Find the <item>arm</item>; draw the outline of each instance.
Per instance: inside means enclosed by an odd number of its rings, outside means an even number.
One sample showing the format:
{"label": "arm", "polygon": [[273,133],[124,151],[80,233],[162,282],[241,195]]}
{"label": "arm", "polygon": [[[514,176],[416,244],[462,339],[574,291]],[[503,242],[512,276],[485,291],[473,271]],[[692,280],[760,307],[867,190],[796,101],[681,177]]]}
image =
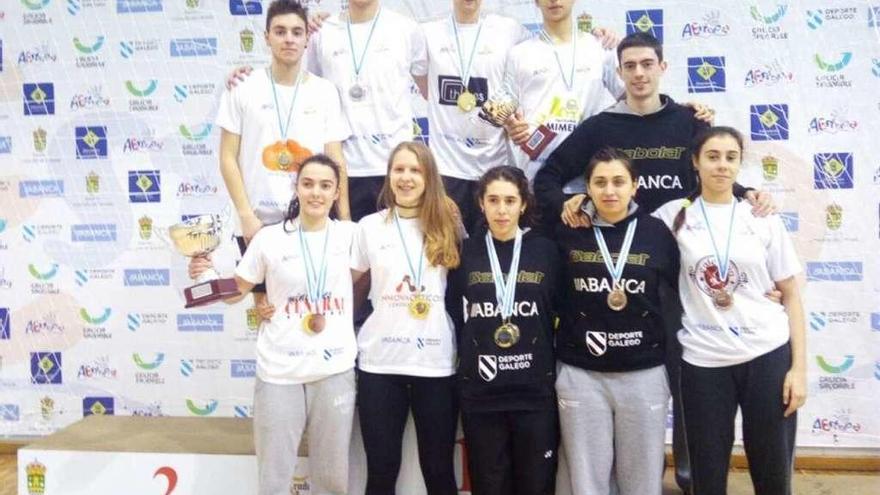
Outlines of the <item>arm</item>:
{"label": "arm", "polygon": [[797,282],[793,276],[776,282],[777,289],[782,292],[782,301],[789,319],[791,354],[791,369],[786,373],[782,394],[783,404],[787,406],[784,415],[789,416],[804,404],[806,400],[806,373],[805,350],[805,328],[802,303]]}
{"label": "arm", "polygon": [[418,24],[415,24],[410,34],[410,73],[423,98],[428,100],[428,82],[427,78],[428,68],[428,55],[426,43],[424,35]]}
{"label": "arm", "polygon": [[591,156],[597,151],[598,147],[593,137],[598,130],[593,117],[579,125],[571,135],[561,143],[557,149],[549,156],[544,165],[538,172],[534,181],[534,190],[545,221],[557,222],[562,212],[563,204],[566,199],[563,188],[566,183],[582,173]]}
{"label": "arm", "polygon": [[461,265],[459,267],[448,272],[447,281],[447,288],[445,296],[445,303],[447,311],[452,320],[457,339],[459,339],[465,322],[463,309],[463,305],[465,286],[465,271]]}
{"label": "arm", "polygon": [[339,185],[340,193],[338,201],[338,211],[341,220],[351,220],[349,202],[348,185],[347,166],[343,155],[341,142],[337,141],[329,142],[324,145],[324,153],[332,159],[339,165],[340,171],[340,183]]}
{"label": "arm", "polygon": [[[214,267],[208,255],[191,258],[188,268],[189,276],[195,280],[204,272]],[[235,274],[234,278],[236,282],[237,288],[240,293],[240,295],[228,297],[222,300],[228,304],[233,304],[238,302],[245,298],[255,285],[239,276]]]}
{"label": "arm", "polygon": [[262,222],[256,216],[248,199],[238,159],[241,140],[241,135],[221,129],[220,158],[220,170],[225,184],[241,222],[243,235],[248,242],[262,226]]}

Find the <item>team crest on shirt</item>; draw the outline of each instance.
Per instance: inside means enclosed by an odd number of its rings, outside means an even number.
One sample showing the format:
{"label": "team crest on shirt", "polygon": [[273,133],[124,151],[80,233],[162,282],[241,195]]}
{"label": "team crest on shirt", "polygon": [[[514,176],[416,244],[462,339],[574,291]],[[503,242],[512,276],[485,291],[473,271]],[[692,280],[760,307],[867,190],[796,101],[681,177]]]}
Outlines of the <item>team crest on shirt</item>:
{"label": "team crest on shirt", "polygon": [[478,355],[478,373],[483,380],[490,383],[498,374],[497,356],[493,355]]}
{"label": "team crest on shirt", "polygon": [[606,332],[591,331],[587,331],[585,338],[586,344],[588,349],[591,354],[598,357],[604,355],[607,350],[607,336]]}
{"label": "team crest on shirt", "polygon": [[714,256],[707,256],[700,259],[689,271],[689,275],[692,281],[694,281],[701,291],[711,297],[723,289],[732,294],[736,291],[738,287],[748,282],[746,274],[741,271],[736,263],[732,260],[729,261],[729,268],[726,282],[721,279],[719,268],[715,262]]}

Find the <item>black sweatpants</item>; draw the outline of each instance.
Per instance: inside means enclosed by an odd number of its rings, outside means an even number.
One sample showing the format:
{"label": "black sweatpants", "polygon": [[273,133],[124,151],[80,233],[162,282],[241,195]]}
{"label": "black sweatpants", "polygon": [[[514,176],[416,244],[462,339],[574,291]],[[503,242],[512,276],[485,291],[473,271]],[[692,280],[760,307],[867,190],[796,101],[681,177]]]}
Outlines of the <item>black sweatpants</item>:
{"label": "black sweatpants", "polygon": [[559,439],[557,410],[538,411],[462,412],[462,422],[468,454],[468,462],[473,495],[551,495],[555,493],[555,482],[558,458],[558,447]]}
{"label": "black sweatpants", "polygon": [[444,176],[442,178],[447,194],[457,205],[461,214],[462,222],[467,232],[471,235],[475,235],[481,228],[485,224],[483,215],[479,207],[476,196],[477,186],[477,181],[467,180]]}
{"label": "black sweatpants", "polygon": [[357,222],[364,217],[377,211],[377,203],[378,197],[385,180],[385,176],[370,176],[366,177],[348,177],[348,189],[351,218],[352,222]]}
{"label": "black sweatpants", "polygon": [[456,376],[434,378],[370,373],[358,370],[357,393],[358,412],[366,454],[368,475],[366,495],[393,495],[401,463],[402,440],[408,413],[412,411],[416,432],[420,464],[428,495],[457,495],[453,458],[458,414]]}
{"label": "black sweatpants", "polygon": [[786,418],[782,416],[785,409],[782,400],[784,378],[791,365],[791,345],[787,344],[745,363],[732,366],[714,368],[698,367],[682,361],[681,374],[681,391],[687,440],[691,463],[693,490],[694,495],[723,495],[727,493],[727,480],[731,450],[734,439],[735,418],[738,405],[742,413],[743,442],[756,495],[789,495],[791,491],[791,477],[796,428],[796,413]]}

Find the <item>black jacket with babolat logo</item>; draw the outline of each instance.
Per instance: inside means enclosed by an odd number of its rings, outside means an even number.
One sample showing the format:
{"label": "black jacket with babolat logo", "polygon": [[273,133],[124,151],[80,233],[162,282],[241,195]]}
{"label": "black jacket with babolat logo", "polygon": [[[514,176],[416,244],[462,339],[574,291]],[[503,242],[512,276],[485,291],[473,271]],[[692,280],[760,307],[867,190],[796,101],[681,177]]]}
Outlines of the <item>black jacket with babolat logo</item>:
{"label": "black jacket with babolat logo", "polygon": [[[661,308],[661,284],[677,287],[680,260],[677,243],[665,224],[660,220],[643,213],[633,203],[628,217],[613,225],[607,224],[594,216],[594,227],[574,229],[562,226],[557,229],[557,240],[565,267],[563,276],[565,289],[560,298],[560,325],[557,335],[557,358],[565,363],[585,369],[599,371],[626,371],[650,368],[664,363],[665,351],[665,330]],[[606,302],[614,281],[604,262],[593,229],[600,227],[612,258],[616,262],[628,226],[636,217],[638,222],[629,254],[620,282],[627,296],[627,304],[622,311],[612,310]],[[667,290],[666,293],[677,294],[677,290]]]}
{"label": "black jacket with babolat logo", "polygon": [[[520,340],[506,350],[495,344],[494,333],[502,323],[486,246],[485,230],[464,241],[460,266],[449,274],[447,307],[455,323],[457,334],[459,363],[458,368],[462,409],[467,412],[526,410],[546,410],[555,408],[555,359],[553,349],[554,298],[559,282],[560,264],[557,245],[532,230],[523,235],[512,322],[520,328]],[[501,270],[506,273],[510,266],[514,242],[494,240]],[[462,313],[462,298],[466,299],[466,323]]]}

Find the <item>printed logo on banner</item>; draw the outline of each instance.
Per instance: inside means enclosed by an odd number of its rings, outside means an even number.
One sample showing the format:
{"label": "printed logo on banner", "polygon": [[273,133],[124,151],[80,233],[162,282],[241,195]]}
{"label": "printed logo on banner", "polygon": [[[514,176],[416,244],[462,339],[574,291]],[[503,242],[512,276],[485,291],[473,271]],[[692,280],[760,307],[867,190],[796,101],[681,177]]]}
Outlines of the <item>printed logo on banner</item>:
{"label": "printed logo on banner", "polygon": [[77,376],[78,380],[116,380],[118,375],[118,370],[111,365],[109,356],[105,355],[96,358],[90,362],[81,364]]}
{"label": "printed logo on banner", "polygon": [[40,83],[23,83],[24,110],[24,115],[55,115],[55,101],[54,84],[50,82],[44,82]]}
{"label": "printed logo on banner", "polygon": [[853,158],[852,153],[819,153],[814,155],[814,189],[852,189],[854,184],[853,167]]}
{"label": "printed logo on banner", "polygon": [[209,416],[215,412],[219,403],[217,400],[200,401],[203,405],[197,405],[196,401],[190,399],[186,399],[186,406],[190,413],[197,416]]}
{"label": "printed logo on banner", "polygon": [[863,278],[863,262],[806,262],[807,281],[825,281],[834,282],[861,281]]}
{"label": "printed logo on banner", "polygon": [[762,86],[773,86],[779,84],[785,84],[794,82],[794,73],[788,68],[783,60],[777,58],[769,62],[758,63],[747,71],[744,81],[744,86],[748,88]]}
{"label": "printed logo on banner", "polygon": [[256,376],[256,360],[252,359],[234,359],[230,361],[230,376],[233,378],[252,378]]}
{"label": "printed logo on banner", "polygon": [[44,10],[49,4],[51,0],[21,0],[22,5],[28,10],[23,13],[22,20],[22,24],[26,25],[47,24],[51,24],[52,20]]}
{"label": "printed logo on banner", "polygon": [[71,242],[113,242],[117,240],[117,228],[116,224],[76,224],[71,226]]}
{"label": "printed logo on banner", "polygon": [[825,219],[826,227],[830,230],[836,230],[840,229],[843,223],[843,207],[835,203],[826,206],[825,215]]}
{"label": "printed logo on banner", "polygon": [[177,330],[183,332],[222,332],[224,328],[224,314],[220,313],[213,314],[209,313],[185,313],[177,315]]}
{"label": "printed logo on banner", "polygon": [[767,105],[751,105],[749,113],[751,114],[751,135],[753,141],[783,141],[788,140],[789,127],[788,126],[788,105],[782,104],[771,104]]}
{"label": "printed logo on banner", "polygon": [[725,57],[693,57],[688,59],[688,93],[723,92],[726,90]]}
{"label": "printed logo on banner", "polygon": [[811,329],[815,331],[820,331],[824,329],[827,324],[827,316],[825,312],[810,312],[809,324]]}
{"label": "printed logo on banner", "polygon": [[799,212],[780,212],[779,215],[785,227],[788,232],[795,232],[799,231]]}
{"label": "printed logo on banner", "polygon": [[821,369],[827,373],[836,374],[840,374],[845,373],[851,369],[855,361],[854,355],[847,355],[843,356],[843,360],[838,364],[830,364],[822,355],[817,355],[816,358],[817,363]]}
{"label": "printed logo on banner", "polygon": [[148,128],[141,133],[132,135],[124,140],[122,149],[123,153],[150,152],[158,152],[163,150],[165,142],[158,137],[154,129]]}
{"label": "printed logo on banner", "polygon": [[72,38],[74,47],[78,53],[75,64],[77,68],[89,69],[96,68],[105,68],[105,61],[101,58],[100,53],[104,45],[105,39],[104,35],[97,35],[94,42],[83,41],[76,37]]}
{"label": "printed logo on banner", "polygon": [[102,416],[107,415],[111,416],[114,415],[114,397],[83,397],[83,417],[94,415]]}
{"label": "printed logo on banner", "polygon": [[124,286],[170,286],[170,269],[143,268],[137,269],[124,269]]}
{"label": "printed logo on banner", "polygon": [[811,329],[818,332],[823,331],[827,325],[834,325],[838,324],[849,325],[857,325],[860,320],[860,313],[856,311],[811,311],[809,314],[809,324]]}
{"label": "printed logo on banner", "polygon": [[17,59],[17,63],[20,67],[37,64],[52,63],[56,62],[58,57],[48,44],[42,44],[32,48],[24,49],[20,52]]}
{"label": "printed logo on banner", "polygon": [[259,15],[263,13],[262,5],[260,0],[229,0],[229,8],[230,14],[235,16],[248,15]]}
{"label": "printed logo on banner", "polygon": [[46,487],[46,477],[47,469],[45,465],[34,459],[34,460],[25,467],[27,484],[28,495],[44,495]]}
{"label": "printed logo on banner", "polygon": [[868,6],[868,27],[874,27],[872,28],[880,27],[880,6]]}
{"label": "printed logo on banner", "polygon": [[808,27],[812,30],[816,30],[822,27],[825,22],[846,21],[850,21],[855,20],[858,8],[854,7],[838,7],[836,8],[830,8],[811,10],[806,10],[806,22]]}
{"label": "printed logo on banner", "polygon": [[178,128],[180,134],[186,141],[182,142],[182,153],[187,156],[209,156],[214,154],[213,146],[204,141],[210,136],[213,126],[210,122],[205,122],[200,125],[191,127],[181,124]]}
{"label": "printed logo on banner", "polygon": [[92,110],[106,108],[110,106],[110,99],[104,96],[101,85],[95,85],[88,88],[84,93],[77,93],[72,96],[70,102],[70,109],[74,111],[83,110]]}
{"label": "printed logo on banner", "polygon": [[200,176],[198,177],[194,177],[190,180],[183,180],[179,183],[176,196],[179,198],[192,197],[202,197],[215,195],[221,190],[218,186],[210,182],[210,179],[206,176]]}
{"label": "printed logo on banner", "polygon": [[4,403],[0,405],[0,421],[7,422],[16,422],[20,420],[20,408],[18,404]]}
{"label": "printed logo on banner", "polygon": [[136,13],[163,12],[163,7],[162,0],[116,0],[117,9],[117,13]]}
{"label": "printed logo on banner", "polygon": [[160,39],[144,39],[142,40],[127,40],[119,42],[119,53],[123,58],[128,59],[133,57],[139,53],[146,52],[157,52],[160,48]]}
{"label": "printed logo on banner", "polygon": [[161,175],[159,170],[146,170],[144,171],[129,171],[128,176],[129,202],[134,203],[149,203],[161,201]]}
{"label": "printed logo on banner", "polygon": [[213,56],[217,55],[217,38],[183,38],[170,40],[170,57],[192,57]]}
{"label": "printed logo on banner", "polygon": [[92,316],[89,311],[84,308],[81,308],[79,313],[82,320],[87,323],[93,325],[99,325],[104,323],[108,320],[112,313],[112,308],[106,308],[97,316]]}
{"label": "printed logo on banner", "polygon": [[752,28],[752,37],[756,40],[768,41],[785,40],[789,38],[789,33],[782,28],[781,23],[788,10],[788,6],[784,4],[777,5],[776,10],[769,13],[764,13],[758,6],[753,4],[750,8],[750,15],[757,25]]}
{"label": "printed logo on banner", "polygon": [[196,83],[178,84],[174,85],[174,97],[177,102],[182,103],[187,100],[191,96],[213,96],[216,90],[216,83],[205,82],[207,83]]}
{"label": "printed logo on banner", "polygon": [[728,36],[730,29],[730,25],[726,23],[721,22],[721,14],[719,10],[712,10],[707,13],[698,21],[693,21],[686,23],[682,31],[681,37],[685,40],[701,38],[718,37]]}
{"label": "printed logo on banner", "polygon": [[31,352],[30,357],[31,383],[36,384],[62,384],[62,356],[61,352]]}
{"label": "printed logo on banner", "polygon": [[138,97],[146,97],[152,95],[155,91],[158,86],[158,80],[152,79],[145,84],[140,87],[130,80],[125,81],[125,86],[128,92],[132,95]]}
{"label": "printed logo on banner", "polygon": [[52,263],[47,271],[41,271],[33,264],[28,264],[28,271],[32,277],[38,280],[43,281],[48,281],[54,278],[57,274],[60,266],[56,263]]}
{"label": "printed logo on banner", "polygon": [[11,319],[10,315],[9,308],[0,308],[0,340],[9,340],[11,337]]}
{"label": "printed logo on banner", "polygon": [[639,32],[649,34],[656,38],[662,44],[664,40],[663,35],[663,9],[652,9],[650,10],[632,10],[626,12],[626,33],[627,35]]}
{"label": "printed logo on banner", "polygon": [[819,134],[836,134],[839,132],[849,132],[856,131],[859,127],[859,121],[848,119],[845,110],[841,109],[832,110],[828,116],[817,116],[812,118],[808,126],[808,133],[812,135]]}
{"label": "printed logo on banner", "polygon": [[40,180],[23,180],[19,182],[19,194],[21,198],[30,197],[60,197],[64,195],[64,182],[60,179],[44,179]]}
{"label": "printed logo on banner", "polygon": [[75,127],[76,159],[100,159],[107,158],[108,151],[107,136],[107,126],[86,126],[84,127]]}
{"label": "printed logo on banner", "polygon": [[880,332],[880,312],[875,312],[871,313],[871,327],[872,331]]}
{"label": "printed logo on banner", "polygon": [[132,80],[126,80],[125,85],[126,89],[133,98],[129,99],[129,111],[133,112],[154,111],[158,111],[158,105],[157,101],[150,97],[156,90],[158,86],[158,80],[152,79],[141,85],[136,85]]}
{"label": "printed logo on banner", "polygon": [[165,359],[165,354],[161,352],[156,352],[152,361],[144,360],[139,353],[135,353],[131,356],[137,369],[134,376],[135,384],[154,385],[162,385],[166,382],[164,378],[158,371]]}
{"label": "printed logo on banner", "polygon": [[143,359],[139,353],[133,353],[132,358],[134,363],[138,368],[143,370],[150,371],[154,370],[160,367],[164,361],[165,354],[161,352],[156,352],[153,361],[147,361]]}
{"label": "printed logo on banner", "polygon": [[235,405],[233,408],[234,412],[234,416],[238,418],[248,418],[253,417],[253,407],[249,405]]}
{"label": "printed logo on banner", "polygon": [[814,435],[821,435],[830,434],[835,445],[839,443],[839,435],[857,435],[863,433],[863,425],[856,420],[852,414],[852,410],[848,408],[836,409],[830,416],[823,415],[815,416],[812,424],[811,433]]}
{"label": "printed logo on banner", "polygon": [[[464,86],[461,80],[458,76],[448,76],[438,75],[439,99],[441,105],[453,106],[457,105],[457,98],[462,93]],[[468,91],[476,96],[477,102],[477,106],[481,107],[488,97],[488,79],[481,77],[471,77],[468,82]]]}
{"label": "printed logo on banner", "polygon": [[853,56],[852,52],[842,52],[838,59],[829,61],[824,58],[819,54],[815,54],[814,59],[815,64],[822,73],[816,76],[815,83],[817,88],[852,88],[852,81],[843,74],[841,72],[849,65],[852,60]]}
{"label": "printed logo on banner", "polygon": [[0,154],[11,154],[12,150],[12,136],[0,136]]}
{"label": "printed logo on banner", "polygon": [[99,35],[95,37],[95,41],[90,44],[88,42],[84,42],[78,37],[73,37],[73,44],[76,50],[80,53],[86,55],[93,54],[101,50],[105,41],[105,37],[103,35]]}

